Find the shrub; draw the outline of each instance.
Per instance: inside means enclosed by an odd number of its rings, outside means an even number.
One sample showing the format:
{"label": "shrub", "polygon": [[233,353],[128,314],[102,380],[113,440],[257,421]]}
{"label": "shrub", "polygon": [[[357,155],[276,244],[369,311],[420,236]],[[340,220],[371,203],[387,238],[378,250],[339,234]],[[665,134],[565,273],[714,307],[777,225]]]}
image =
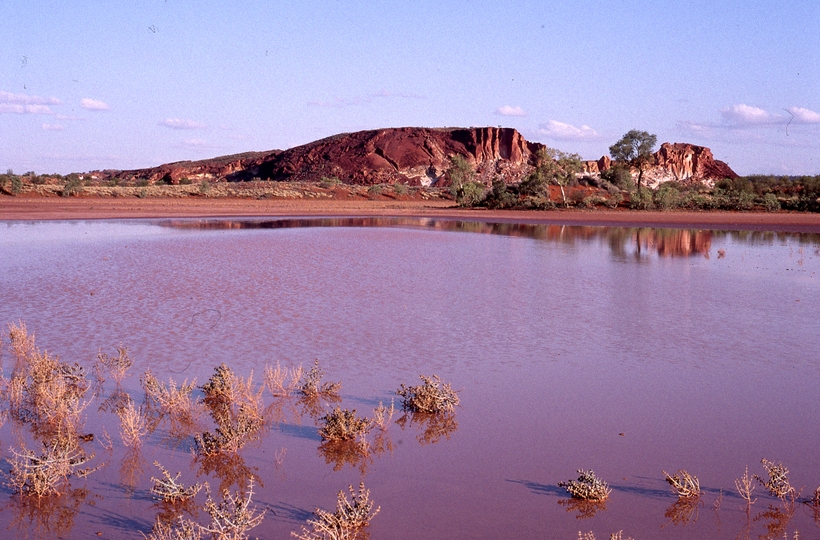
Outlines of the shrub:
{"label": "shrub", "polygon": [[391,399],[391,405],[388,409],[381,401],[379,406],[374,409],[374,414],[373,425],[378,427],[382,430],[385,430],[390,423],[395,412],[394,402]]}
{"label": "shrub", "polygon": [[350,501],[342,490],[338,493],[336,509],[333,513],[317,508],[314,512],[315,518],[306,520],[311,529],[303,526],[301,533],[291,532],[292,536],[301,540],[350,539],[356,538],[361,530],[368,526],[370,522],[379,512],[380,508],[373,509],[374,503],[369,499],[370,491],[365,489],[363,481],[359,486],[359,492],[355,493],[352,486],[348,487],[351,497]]}
{"label": "shrub", "polygon": [[71,476],[83,477],[93,472],[96,468],[77,469],[82,465],[93,459],[94,454],[88,455],[77,444],[64,444],[57,439],[48,444],[44,444],[44,452],[39,455],[35,452],[24,447],[20,452],[12,450],[13,458],[8,460],[11,466],[7,484],[16,493],[23,495],[41,498],[51,495],[60,495],[63,486]]}
{"label": "shrub", "polygon": [[395,194],[398,195],[405,195],[408,191],[407,185],[398,183],[393,185],[393,189]]}
{"label": "shrub", "polygon": [[679,191],[673,186],[665,184],[661,184],[654,195],[654,201],[657,206],[663,210],[670,210],[678,207],[681,202],[681,196]]}
{"label": "shrub", "polygon": [[209,193],[211,189],[211,185],[210,184],[207,180],[203,179],[200,183],[199,188],[199,192],[201,195],[205,195]]}
{"label": "shrub", "polygon": [[406,387],[403,383],[396,393],[402,397],[402,409],[416,412],[429,413],[452,412],[459,403],[457,392],[453,390],[449,383],[442,383],[437,374],[430,377],[421,375],[422,385]]}
{"label": "shrub", "polygon": [[320,428],[319,433],[323,440],[340,441],[350,441],[363,437],[369,432],[372,427],[372,422],[365,418],[357,418],[355,409],[353,410],[342,409],[337,405],[333,411],[320,419],[325,424]]}
{"label": "shrub", "polygon": [[654,202],[653,194],[651,190],[647,188],[641,188],[631,194],[630,203],[630,208],[641,210],[650,210],[655,207]]}
{"label": "shrub", "polygon": [[565,488],[572,497],[578,499],[596,501],[602,501],[607,499],[611,491],[607,484],[601,479],[595,476],[593,470],[586,471],[582,470],[578,470],[579,476],[577,480],[570,480],[566,482],[559,482],[557,486]]}
{"label": "shrub", "polygon": [[774,212],[779,211],[781,207],[779,202],[776,196],[772,193],[766,193],[763,197],[762,204],[766,211],[770,212]]}
{"label": "shrub", "polygon": [[456,197],[457,202],[464,207],[471,207],[479,204],[485,199],[486,186],[482,183],[474,181],[469,181],[463,184]]}
{"label": "shrub", "polygon": [[368,187],[367,192],[370,196],[377,196],[381,194],[384,188],[381,184],[375,184]]}
{"label": "shrub", "polygon": [[168,471],[157,460],[152,463],[162,472],[163,478],[159,479],[151,476],[152,486],[150,492],[158,500],[169,503],[174,503],[184,501],[192,498],[199,492],[202,487],[199,483],[187,488],[182,484],[178,482],[179,476],[182,474],[178,472],[173,478]]}
{"label": "shrub", "polygon": [[491,189],[487,193],[482,203],[489,208],[509,208],[518,205],[518,195],[515,187],[507,185],[503,180],[498,179],[493,181]]}
{"label": "shrub", "polygon": [[128,369],[133,366],[133,361],[128,354],[128,349],[121,345],[116,350],[118,356],[109,356],[101,351],[98,352],[97,359],[100,364],[106,368],[117,383],[120,383],[125,376]]}
{"label": "shrub", "polygon": [[335,187],[337,185],[342,183],[338,177],[334,176],[329,177],[325,176],[322,176],[319,182],[322,187],[328,189]]}
{"label": "shrub", "polygon": [[600,196],[591,195],[585,197],[581,200],[580,205],[585,208],[590,208],[607,203],[607,199]]}
{"label": "shrub", "polygon": [[251,478],[247,495],[243,497],[240,493],[230,494],[227,489],[222,491],[222,501],[216,503],[212,498],[207,483],[205,487],[208,494],[204,510],[212,517],[209,525],[201,527],[202,531],[211,534],[213,540],[239,540],[248,538],[247,532],[257,526],[263,521],[265,512],[257,513],[255,507],[251,507],[254,482]]}
{"label": "shrub", "polygon": [[755,503],[752,499],[752,493],[754,490],[755,486],[753,482],[753,478],[748,473],[748,465],[745,469],[744,475],[740,478],[735,480],[735,485],[739,494],[749,505]]}
{"label": "shrub", "polygon": [[65,197],[69,197],[79,195],[83,190],[83,185],[81,180],[79,176],[72,173],[66,177],[66,181],[61,192],[61,196]]}
{"label": "shrub", "polygon": [[617,208],[623,201],[623,196],[620,192],[612,193],[605,203],[608,207],[613,208]]}
{"label": "shrub", "polygon": [[164,413],[174,415],[190,415],[193,409],[193,403],[190,396],[191,393],[196,386],[196,379],[188,385],[187,379],[178,387],[176,381],[170,378],[167,385],[159,382],[150,370],[146,370],[140,379],[141,384],[145,392],[147,400],[155,405],[160,407]]}
{"label": "shrub", "polygon": [[319,366],[318,358],[312,367],[303,377],[300,381],[298,386],[298,390],[304,397],[316,397],[322,395],[337,395],[341,387],[341,382],[335,382],[321,383],[324,375],[323,371]]}
{"label": "shrub", "polygon": [[614,185],[621,190],[631,191],[635,189],[635,184],[630,170],[627,166],[615,165],[600,175],[602,179]]}
{"label": "shrub", "polygon": [[666,482],[670,484],[673,492],[680,498],[689,498],[698,497],[702,494],[699,485],[699,480],[695,477],[691,475],[685,470],[679,470],[673,476],[664,471],[663,472]]}
{"label": "shrub", "polygon": [[280,366],[278,361],[276,367],[266,366],[264,372],[264,379],[265,385],[274,397],[281,397],[291,395],[297,388],[300,380],[303,374],[303,370],[301,365],[296,368],[287,369]]}
{"label": "shrub", "polygon": [[766,470],[768,477],[766,480],[756,475],[754,476],[769,492],[773,496],[783,499],[787,496],[795,493],[794,489],[790,484],[788,478],[789,470],[781,463],[775,463],[763,458],[761,462]]}
{"label": "shrub", "polygon": [[120,429],[121,437],[125,446],[131,448],[138,448],[141,444],[141,439],[148,431],[142,407],[135,407],[133,401],[129,398],[125,406],[116,409],[116,413],[120,421]]}

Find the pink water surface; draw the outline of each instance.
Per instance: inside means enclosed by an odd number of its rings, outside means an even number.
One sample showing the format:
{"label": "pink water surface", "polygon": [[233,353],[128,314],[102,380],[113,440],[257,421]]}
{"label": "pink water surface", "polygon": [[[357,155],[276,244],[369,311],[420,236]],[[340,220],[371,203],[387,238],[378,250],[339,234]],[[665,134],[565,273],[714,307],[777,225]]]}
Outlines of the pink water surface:
{"label": "pink water surface", "polygon": [[[577,538],[579,530],[602,539],[619,530],[636,539],[770,537],[820,538],[812,508],[799,502],[790,510],[758,488],[758,502],[747,512],[733,485],[745,468],[762,475],[761,458],[784,462],[805,498],[820,484],[820,358],[820,241],[808,235],[486,224],[420,220],[342,220],[0,223],[0,323],[25,321],[41,348],[90,367],[98,352],[125,344],[137,363],[122,388],[140,400],[139,373],[149,368],[160,377],[205,381],[220,362],[259,381],[265,364],[308,365],[318,358],[329,379],[342,381],[342,405],[368,415],[379,402],[389,403],[399,384],[416,384],[419,374],[436,374],[460,390],[461,403],[450,431],[431,441],[418,421],[392,425],[378,442],[382,450],[356,466],[326,460],[313,419],[292,402],[282,403],[262,441],[242,449],[233,461],[211,468],[191,458],[191,439],[172,440],[164,427],[151,434],[139,453],[127,452],[119,440],[115,416],[96,410],[115,387],[108,381],[100,398],[88,408],[86,425],[99,436],[104,426],[115,443],[112,452],[95,445],[102,468],[86,480],[72,479],[75,494],[55,500],[52,515],[23,504],[4,487],[0,526],[29,537],[141,538],[161,510],[149,495],[154,459],[182,475],[182,480],[238,489],[243,465],[260,479],[253,500],[268,513],[252,537],[288,538],[317,507],[334,508],[336,492],[364,481],[381,511],[370,527],[371,538]],[[556,484],[574,477],[578,468],[592,469],[614,488],[604,508],[578,508]],[[661,474],[682,468],[698,476],[705,495],[690,515],[678,507]],[[21,428],[8,420],[0,433],[2,455],[7,458]],[[10,352],[4,348],[4,373],[11,370]]]}

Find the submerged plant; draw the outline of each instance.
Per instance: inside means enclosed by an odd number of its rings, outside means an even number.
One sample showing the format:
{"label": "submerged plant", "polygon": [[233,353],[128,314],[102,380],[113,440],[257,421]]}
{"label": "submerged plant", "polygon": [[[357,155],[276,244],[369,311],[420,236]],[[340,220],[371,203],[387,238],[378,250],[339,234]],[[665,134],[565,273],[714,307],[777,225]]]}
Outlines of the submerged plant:
{"label": "submerged plant", "polygon": [[78,468],[94,458],[94,454],[88,455],[83,449],[76,445],[66,446],[55,440],[50,444],[44,444],[43,454],[38,454],[34,451],[23,447],[21,451],[11,450],[14,458],[7,460],[11,466],[8,478],[7,484],[15,493],[40,498],[52,495],[59,495],[71,476],[85,477],[97,468]]}
{"label": "submerged plant", "polygon": [[163,478],[159,479],[151,476],[152,486],[150,492],[157,499],[164,502],[173,503],[187,500],[192,498],[199,492],[202,487],[199,483],[186,487],[178,481],[181,472],[172,477],[169,471],[162,466],[158,461],[154,461],[154,465],[162,472]]}
{"label": "submerged plant", "polygon": [[356,410],[352,410],[342,409],[337,405],[333,411],[320,419],[324,424],[318,431],[323,440],[338,441],[350,441],[363,437],[369,432],[373,425],[371,421],[366,418],[359,418],[355,416]]}
{"label": "submerged plant", "polygon": [[741,478],[735,480],[735,486],[740,496],[750,505],[754,503],[756,499],[752,500],[752,494],[755,488],[755,485],[753,481],[753,477],[748,474],[748,466],[746,466],[744,474]]}
{"label": "submerged plant", "polygon": [[248,532],[260,524],[264,518],[265,511],[257,512],[255,507],[251,507],[254,484],[251,479],[247,493],[244,497],[238,492],[232,495],[225,489],[222,493],[222,500],[218,503],[213,500],[207,484],[205,486],[208,495],[205,505],[205,511],[211,516],[211,522],[206,526],[201,527],[202,531],[210,534],[214,540],[243,540],[248,538]]}
{"label": "submerged plant", "polygon": [[570,480],[566,482],[559,482],[557,486],[565,488],[570,495],[574,498],[585,500],[598,501],[606,500],[611,491],[606,482],[595,476],[593,470],[586,471],[582,470],[578,470],[579,476],[577,480]]}
{"label": "submerged plant", "polygon": [[118,356],[110,356],[100,350],[97,356],[98,362],[107,369],[117,383],[120,383],[125,376],[127,372],[132,366],[133,362],[128,353],[128,349],[121,345],[116,350]]}
{"label": "submerged plant", "polygon": [[312,397],[324,395],[337,395],[341,387],[341,382],[335,382],[321,383],[324,376],[323,370],[319,366],[318,358],[311,368],[300,380],[298,384],[298,390],[304,397]]}
{"label": "submerged plant", "polygon": [[680,498],[686,499],[699,497],[701,493],[698,479],[685,470],[679,470],[673,476],[663,470],[666,482],[670,484],[673,492]]}
{"label": "submerged plant", "polygon": [[301,540],[332,540],[353,539],[358,537],[360,533],[380,511],[379,507],[373,510],[374,503],[370,500],[370,491],[366,489],[363,482],[359,485],[358,493],[354,492],[353,487],[349,485],[350,499],[349,501],[344,491],[338,491],[336,509],[333,513],[317,508],[314,512],[314,518],[306,520],[311,529],[303,527],[301,533],[291,532],[292,536]]}
{"label": "submerged plant", "polygon": [[193,390],[196,386],[196,379],[189,384],[187,378],[179,387],[174,379],[170,378],[168,384],[161,383],[149,369],[141,376],[140,381],[149,402],[159,407],[164,413],[172,415],[189,415],[193,409],[193,403],[190,396]]}
{"label": "submerged plant", "polygon": [[391,421],[395,411],[395,406],[393,400],[391,400],[391,404],[389,408],[385,406],[381,401],[379,406],[374,409],[373,425],[382,430],[386,430]]}
{"label": "submerged plant", "polygon": [[759,476],[755,475],[755,478],[768,490],[770,494],[779,498],[783,499],[795,493],[794,489],[790,484],[788,478],[789,470],[781,463],[775,463],[764,458],[760,461],[767,472],[768,478],[765,480]]}
{"label": "submerged plant", "polygon": [[457,392],[452,389],[450,384],[441,382],[440,378],[436,375],[429,377],[421,375],[423,384],[409,387],[402,384],[396,393],[402,397],[402,406],[404,410],[426,413],[452,412],[459,403]]}
{"label": "submerged plant", "polygon": [[266,366],[264,372],[264,381],[267,388],[274,397],[285,397],[291,395],[298,387],[303,374],[303,369],[301,365],[295,368],[288,369],[280,366],[278,361],[276,367]]}

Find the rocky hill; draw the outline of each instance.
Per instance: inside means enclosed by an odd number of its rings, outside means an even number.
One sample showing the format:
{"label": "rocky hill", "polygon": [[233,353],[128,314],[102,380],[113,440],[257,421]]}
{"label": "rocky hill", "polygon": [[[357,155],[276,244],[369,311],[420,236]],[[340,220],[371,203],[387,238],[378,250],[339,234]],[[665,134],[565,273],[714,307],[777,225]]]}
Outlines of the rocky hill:
{"label": "rocky hill", "polygon": [[[527,141],[516,129],[491,127],[469,128],[418,128],[408,127],[364,131],[336,135],[286,150],[245,153],[198,161],[177,162],[146,169],[123,171],[98,171],[91,174],[102,181],[176,184],[206,180],[246,181],[255,179],[281,181],[318,181],[324,178],[335,178],[345,184],[366,185],[399,183],[426,186],[445,183],[451,155],[460,154],[475,167],[478,179],[488,185],[497,177],[508,183],[519,181],[533,169],[536,154],[545,145]],[[680,143],[664,143],[656,154],[656,165],[643,175],[652,184],[669,180],[710,182],[720,178],[737,176],[725,163],[715,160],[708,148]],[[585,174],[595,177],[613,165],[607,156],[599,160],[585,162]]]}

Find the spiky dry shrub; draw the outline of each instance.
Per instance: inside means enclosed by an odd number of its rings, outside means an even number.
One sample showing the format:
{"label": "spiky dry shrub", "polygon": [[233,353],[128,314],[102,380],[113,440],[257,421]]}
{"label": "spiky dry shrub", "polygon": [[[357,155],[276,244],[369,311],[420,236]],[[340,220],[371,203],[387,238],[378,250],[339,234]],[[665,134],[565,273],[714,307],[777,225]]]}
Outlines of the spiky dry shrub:
{"label": "spiky dry shrub", "polygon": [[133,362],[128,353],[128,349],[122,345],[116,348],[117,356],[110,356],[100,350],[97,356],[98,364],[106,368],[114,380],[119,384],[125,376],[128,370],[133,366]]}
{"label": "spiky dry shrub", "polygon": [[372,423],[369,419],[356,417],[356,409],[352,410],[342,409],[337,405],[333,411],[320,419],[323,424],[319,429],[319,433],[323,440],[338,441],[351,441],[365,437],[372,427]]}
{"label": "spiky dry shrub", "polygon": [[178,472],[173,478],[169,471],[162,466],[157,460],[152,463],[161,471],[163,478],[159,479],[151,476],[152,486],[149,492],[158,500],[168,503],[175,503],[184,501],[193,498],[201,489],[202,485],[197,483],[190,487],[186,487],[177,481],[182,473]]}
{"label": "spiky dry shrub", "polygon": [[207,431],[195,436],[196,451],[201,455],[210,456],[224,452],[236,452],[248,442],[257,438],[258,433],[265,423],[263,413],[262,388],[256,389],[253,383],[253,373],[246,379],[235,375],[231,369],[223,364],[216,368],[214,374],[205,385],[201,387],[205,394],[204,401],[209,410],[210,414],[217,426],[214,433]]}
{"label": "spiky dry shrub", "polygon": [[350,540],[360,537],[363,530],[380,511],[380,506],[373,510],[373,503],[370,499],[370,491],[365,489],[363,481],[359,486],[358,493],[354,492],[353,487],[349,485],[350,501],[342,490],[337,495],[336,509],[333,513],[317,508],[314,512],[314,518],[306,520],[311,529],[302,526],[302,532],[291,532],[292,536],[301,540]]}
{"label": "spiky dry shrub", "polygon": [[194,522],[183,518],[180,515],[175,525],[158,519],[153,525],[151,534],[142,536],[147,540],[200,540],[202,537],[202,530],[201,526]]}
{"label": "spiky dry shrub", "polygon": [[213,540],[243,540],[248,538],[248,531],[259,525],[264,519],[265,510],[260,513],[251,505],[252,501],[254,483],[251,479],[247,493],[244,497],[238,492],[232,495],[228,490],[222,490],[222,499],[218,504],[213,500],[206,482],[205,487],[208,494],[204,509],[211,516],[211,522],[206,526],[201,526],[202,532],[210,533]]}
{"label": "spiky dry shrub", "polygon": [[324,371],[320,368],[318,358],[309,371],[303,375],[298,384],[298,392],[306,397],[337,395],[341,387],[341,382],[335,382],[321,383],[324,376]]}
{"label": "spiky dry shrub", "polygon": [[124,445],[129,448],[135,448],[141,445],[142,437],[149,432],[142,406],[136,408],[133,401],[129,398],[125,405],[116,409],[117,415],[120,421],[120,433]]}
{"label": "spiky dry shrub", "polygon": [[8,323],[8,333],[10,341],[11,349],[15,357],[18,362],[22,361],[34,351],[35,345],[35,337],[33,333],[29,334],[24,322],[18,320],[18,324]]}
{"label": "spiky dry shrub", "polygon": [[421,374],[422,385],[406,387],[403,383],[396,393],[402,397],[402,406],[404,410],[426,413],[454,412],[455,408],[459,403],[457,392],[452,389],[449,383],[442,383],[437,374],[430,377]]}
{"label": "spiky dry shrub", "polygon": [[374,413],[373,424],[382,431],[386,430],[390,423],[395,412],[395,406],[393,400],[391,400],[391,404],[389,408],[385,406],[381,401],[379,406],[374,409]]}
{"label": "spiky dry shrub", "polygon": [[149,368],[140,378],[141,384],[145,392],[147,401],[151,404],[160,408],[162,412],[174,416],[180,416],[191,415],[194,408],[193,402],[191,398],[191,394],[196,385],[195,378],[190,384],[186,379],[179,387],[174,379],[170,378],[168,384],[161,383],[153,374]]}
{"label": "spiky dry shrub", "polygon": [[819,487],[814,490],[814,491],[809,503],[810,504],[815,507],[819,507],[820,505],[820,487]]}
{"label": "spiky dry shrub", "polygon": [[286,397],[292,395],[299,387],[299,383],[303,375],[303,369],[301,365],[295,368],[282,368],[277,360],[276,368],[266,365],[264,372],[264,381],[267,388],[274,397]]}
{"label": "spiky dry shrub", "polygon": [[[587,533],[582,533],[580,530],[578,533],[578,540],[596,540],[595,534],[591,531]],[[622,530],[610,534],[610,540],[634,540],[630,537],[624,539]]]}
{"label": "spiky dry shrub", "polygon": [[747,502],[747,506],[753,504],[757,499],[752,500],[752,494],[755,488],[755,485],[753,481],[753,477],[749,475],[748,466],[746,466],[744,474],[741,478],[735,479],[735,485],[739,495]]}
{"label": "spiky dry shrub", "polygon": [[582,470],[577,470],[579,476],[577,480],[570,480],[566,482],[559,482],[557,486],[565,488],[570,495],[574,498],[585,500],[598,501],[602,501],[607,499],[611,491],[606,482],[595,476],[593,470],[586,471]]}
{"label": "spiky dry shrub", "polygon": [[764,458],[760,460],[769,477],[765,480],[757,475],[753,475],[769,492],[773,496],[783,499],[795,493],[795,489],[790,484],[788,478],[789,470],[781,463],[775,463]]}
{"label": "spiky dry shrub", "polygon": [[85,477],[97,468],[78,468],[94,458],[94,454],[88,454],[76,444],[66,445],[55,439],[51,444],[44,444],[43,453],[39,454],[23,446],[21,451],[11,449],[13,457],[7,460],[11,466],[7,479],[7,485],[16,493],[27,496],[33,496],[39,498],[60,494],[68,484],[69,478],[73,476]]}
{"label": "spiky dry shrub", "polygon": [[695,498],[701,495],[698,478],[692,475],[685,470],[679,470],[673,476],[663,470],[666,482],[670,484],[672,491],[680,498]]}

